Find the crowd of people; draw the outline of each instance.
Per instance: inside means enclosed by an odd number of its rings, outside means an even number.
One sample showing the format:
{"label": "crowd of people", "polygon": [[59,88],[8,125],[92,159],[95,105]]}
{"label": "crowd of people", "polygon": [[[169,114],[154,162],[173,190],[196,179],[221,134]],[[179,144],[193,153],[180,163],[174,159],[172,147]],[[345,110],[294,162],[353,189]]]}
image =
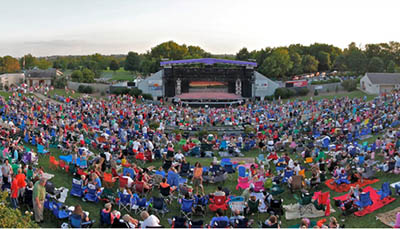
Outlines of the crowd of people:
{"label": "crowd of people", "polygon": [[[61,103],[41,100],[23,93],[0,99],[1,150],[3,161],[1,168],[2,190],[10,190],[11,207],[16,208],[21,204],[31,205],[35,213],[35,222],[43,222],[46,178],[42,167],[37,166],[38,156],[43,152],[35,152],[36,147],[45,152],[54,146],[72,158],[68,163],[85,173],[78,174],[83,186],[94,185],[99,192],[104,190],[106,183],[127,180],[118,192],[135,198],[159,190],[166,196],[180,196],[178,201],[197,200],[206,197],[211,201],[222,195],[228,202],[233,196],[232,191],[220,186],[214,193],[205,193],[204,184],[223,181],[228,172],[216,151],[227,151],[231,155],[241,155],[250,150],[256,150],[265,155],[265,159],[253,163],[246,169],[249,184],[243,191],[245,211],[234,211],[234,218],[228,218],[225,211],[214,209],[216,215],[208,224],[214,228],[224,221],[235,228],[241,222],[252,223],[248,218],[258,212],[268,212],[272,215],[261,224],[266,227],[279,227],[279,220],[270,207],[274,199],[271,188],[264,188],[269,180],[276,184],[289,183],[290,187],[294,186],[296,175],[304,178],[300,184],[303,193],[318,189],[321,182],[331,176],[336,184],[351,183],[371,178],[372,170],[400,174],[400,132],[395,129],[400,122],[400,93],[392,92],[368,101],[364,98],[343,98],[284,102],[253,102],[242,105],[223,108],[193,108],[186,106],[163,104],[157,105],[140,103],[132,96],[110,96],[106,99],[53,97]],[[161,226],[158,217],[142,210],[139,221],[126,214],[122,219],[120,213],[107,203],[103,211],[111,217],[111,223],[121,227],[120,223],[130,226]],[[195,136],[179,130],[199,130],[204,126],[233,126],[251,127],[248,134],[234,135],[224,133]],[[188,157],[215,157],[210,165],[190,164]],[[358,144],[359,139],[380,133],[385,133],[372,144]],[[73,214],[82,216],[82,221],[91,221],[80,206],[76,206]],[[319,227],[339,227],[337,221],[333,218],[326,224]],[[162,166],[156,167],[145,165],[154,161],[162,161]],[[311,224],[308,219],[302,219],[300,228]],[[352,189],[352,198],[357,198],[358,189]],[[376,154],[383,155],[384,161],[376,160]],[[166,132],[166,127],[176,128],[175,132]],[[305,169],[312,171],[309,178],[304,173]],[[168,205],[177,198],[166,198]],[[104,179],[109,172],[112,176],[110,180]],[[321,157],[322,152],[331,152],[325,157]],[[134,174],[124,174],[125,168]],[[283,169],[272,170],[272,165]],[[304,163],[311,158],[314,163]],[[117,200],[107,200],[117,204]]]}

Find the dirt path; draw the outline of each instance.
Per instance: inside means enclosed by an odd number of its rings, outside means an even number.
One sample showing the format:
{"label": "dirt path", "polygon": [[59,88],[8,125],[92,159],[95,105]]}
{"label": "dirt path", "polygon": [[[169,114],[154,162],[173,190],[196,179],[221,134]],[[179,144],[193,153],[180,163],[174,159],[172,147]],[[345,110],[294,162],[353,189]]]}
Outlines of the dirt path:
{"label": "dirt path", "polygon": [[57,105],[62,105],[64,104],[60,102],[53,99],[47,97],[42,94],[38,93],[33,93],[36,97],[40,99],[45,101],[48,100],[52,103],[59,104]]}

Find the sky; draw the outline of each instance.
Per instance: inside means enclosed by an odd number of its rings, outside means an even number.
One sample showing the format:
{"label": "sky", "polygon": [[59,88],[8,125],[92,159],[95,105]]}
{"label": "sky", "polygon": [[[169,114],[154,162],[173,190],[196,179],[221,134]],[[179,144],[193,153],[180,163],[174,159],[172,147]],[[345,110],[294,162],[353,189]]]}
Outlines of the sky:
{"label": "sky", "polygon": [[35,56],[64,55],[83,55],[96,53],[107,54],[125,54],[129,51],[144,53],[160,43],[171,40],[180,44],[197,45],[214,54],[235,54],[243,47],[253,50],[268,47],[285,46],[296,43],[307,45],[317,42],[332,44],[341,48],[347,47],[349,43],[354,42],[360,46],[370,43],[400,41],[399,18],[400,1],[396,0],[334,0],[184,0],[25,0],[0,0],[0,56],[9,55],[19,57],[29,53]]}

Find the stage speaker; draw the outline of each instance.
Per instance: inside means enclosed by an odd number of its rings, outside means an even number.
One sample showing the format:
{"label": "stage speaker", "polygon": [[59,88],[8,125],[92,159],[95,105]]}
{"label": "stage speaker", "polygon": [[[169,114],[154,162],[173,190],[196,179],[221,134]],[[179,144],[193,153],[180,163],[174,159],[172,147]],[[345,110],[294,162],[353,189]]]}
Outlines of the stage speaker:
{"label": "stage speaker", "polygon": [[252,85],[251,81],[247,80],[243,80],[242,87],[242,96],[248,98],[252,97]]}

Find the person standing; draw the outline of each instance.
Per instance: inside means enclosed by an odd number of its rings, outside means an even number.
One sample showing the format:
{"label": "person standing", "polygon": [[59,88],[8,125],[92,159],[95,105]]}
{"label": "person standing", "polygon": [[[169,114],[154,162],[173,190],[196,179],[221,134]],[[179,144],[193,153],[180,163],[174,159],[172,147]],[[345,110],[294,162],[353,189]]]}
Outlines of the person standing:
{"label": "person standing", "polygon": [[45,178],[41,178],[40,180],[35,183],[33,190],[33,205],[35,216],[35,221],[38,223],[42,223],[43,221],[44,199],[45,201],[46,189],[45,191],[46,180]]}
{"label": "person standing", "polygon": [[15,175],[12,175],[11,193],[11,197],[10,197],[13,210],[14,209],[18,208],[18,181],[15,177]]}
{"label": "person standing", "polygon": [[3,183],[2,190],[7,189],[5,188],[10,188],[11,177],[13,172],[11,165],[10,166],[9,161],[10,160],[6,159],[2,167]]}

